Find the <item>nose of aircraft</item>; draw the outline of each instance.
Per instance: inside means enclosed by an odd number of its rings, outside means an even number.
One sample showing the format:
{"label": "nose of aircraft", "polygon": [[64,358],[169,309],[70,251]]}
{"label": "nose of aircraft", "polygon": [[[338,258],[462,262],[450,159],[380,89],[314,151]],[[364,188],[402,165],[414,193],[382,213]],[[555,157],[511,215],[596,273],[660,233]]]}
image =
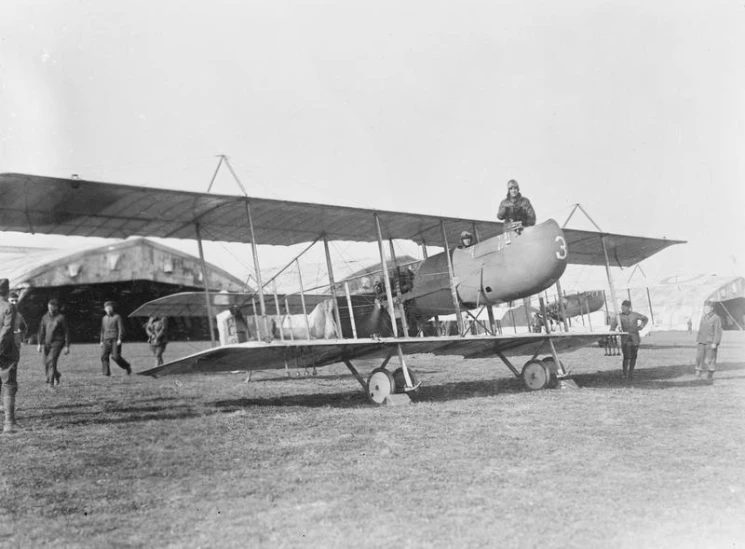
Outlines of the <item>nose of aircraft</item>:
{"label": "nose of aircraft", "polygon": [[496,249],[484,264],[482,281],[482,292],[491,303],[505,302],[535,294],[549,288],[558,280],[565,270],[568,251],[563,232],[555,220],[550,219],[538,225],[525,228],[519,236],[514,233],[504,236],[503,247]]}

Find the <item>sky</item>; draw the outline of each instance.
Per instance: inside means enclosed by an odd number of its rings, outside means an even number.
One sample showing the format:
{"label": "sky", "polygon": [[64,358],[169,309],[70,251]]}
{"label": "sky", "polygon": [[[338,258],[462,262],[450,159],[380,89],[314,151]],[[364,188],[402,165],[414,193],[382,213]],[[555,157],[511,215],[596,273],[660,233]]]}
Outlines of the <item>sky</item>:
{"label": "sky", "polygon": [[[603,231],[687,240],[640,264],[648,279],[699,273],[745,276],[745,3],[741,1],[519,1],[449,2],[404,0],[300,2],[285,1],[3,0],[0,4],[0,172],[23,172],[206,192],[221,154],[228,155],[249,195],[492,220],[510,179],[517,179],[541,218],[564,220],[579,202]],[[209,244],[206,258],[243,277],[251,269],[250,253],[245,246]],[[73,240],[0,233],[1,245],[68,246]],[[279,266],[298,250],[262,250],[263,267]],[[211,190],[235,195],[240,189],[223,169]],[[339,243],[332,252],[347,262],[356,251]],[[575,214],[568,227],[590,229],[590,222]],[[195,254],[194,242],[177,245]]]}

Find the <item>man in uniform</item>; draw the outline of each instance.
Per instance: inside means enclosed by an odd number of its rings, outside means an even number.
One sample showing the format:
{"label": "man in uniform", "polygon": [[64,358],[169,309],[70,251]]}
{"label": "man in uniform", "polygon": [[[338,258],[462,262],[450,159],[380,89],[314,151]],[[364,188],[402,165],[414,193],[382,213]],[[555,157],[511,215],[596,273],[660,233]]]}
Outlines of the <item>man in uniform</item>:
{"label": "man in uniform", "polygon": [[18,294],[15,292],[11,292],[9,296],[9,301],[16,309],[16,319],[14,332],[17,346],[20,352],[22,345],[26,338],[28,330],[28,326],[24,318],[18,309]]}
{"label": "man in uniform", "polygon": [[44,314],[40,322],[38,334],[38,352],[43,352],[43,360],[45,369],[46,383],[52,387],[59,385],[61,376],[58,370],[57,364],[60,355],[63,350],[65,355],[69,354],[70,342],[68,323],[65,316],[60,312],[58,299],[50,299],[48,303],[48,312]]}
{"label": "man in uniform", "polygon": [[122,343],[125,333],[123,320],[120,315],[114,312],[115,303],[112,301],[107,301],[104,305],[105,314],[102,319],[102,324],[100,338],[100,343],[102,350],[101,360],[102,364],[102,372],[104,376],[110,376],[110,367],[109,356],[120,367],[126,371],[128,376],[132,372],[130,363],[121,356]]}
{"label": "man in uniform", "polygon": [[520,231],[522,227],[534,226],[536,222],[536,214],[529,199],[521,195],[518,182],[513,179],[508,182],[507,186],[508,188],[507,197],[501,201],[497,216],[498,219],[506,222],[505,232],[512,230]]}
{"label": "man in uniform", "polygon": [[707,382],[713,383],[713,378],[716,367],[717,350],[722,338],[722,325],[720,317],[714,312],[712,303],[707,301],[704,306],[704,314],[701,320],[697,335],[696,377],[701,379],[705,365],[707,370]]}
{"label": "man in uniform", "polygon": [[[645,327],[648,322],[648,317],[640,313],[635,312],[631,310],[631,302],[625,299],[622,303],[622,311],[619,316],[620,320],[620,330],[628,334],[621,336],[621,349],[623,357],[622,370],[622,377],[631,381],[636,363],[638,350],[640,343],[640,337],[639,332]],[[618,320],[614,319],[611,329],[613,330],[618,329]]]}
{"label": "man in uniform", "polygon": [[8,302],[9,284],[8,279],[0,279],[0,389],[4,410],[4,418],[3,433],[13,432],[16,426],[15,413],[15,396],[17,392],[17,367],[20,356],[16,343],[14,333],[17,313],[14,305]]}
{"label": "man in uniform", "polygon": [[[155,367],[163,365],[163,354],[167,345],[167,317],[150,316],[146,326],[146,330],[151,351],[155,357]],[[236,324],[239,318],[236,315]],[[245,322],[244,324],[244,335],[245,333]]]}

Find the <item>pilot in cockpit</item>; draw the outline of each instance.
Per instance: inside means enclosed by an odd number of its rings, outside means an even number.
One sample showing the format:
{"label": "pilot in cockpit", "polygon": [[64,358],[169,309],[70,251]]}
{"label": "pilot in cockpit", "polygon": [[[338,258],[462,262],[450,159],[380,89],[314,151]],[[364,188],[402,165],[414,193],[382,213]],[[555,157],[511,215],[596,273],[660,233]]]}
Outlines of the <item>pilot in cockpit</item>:
{"label": "pilot in cockpit", "polygon": [[513,179],[507,183],[508,189],[507,197],[500,202],[497,218],[505,222],[504,232],[513,231],[520,233],[523,227],[534,226],[536,222],[536,214],[529,199],[528,199],[521,194],[519,185],[517,181]]}
{"label": "pilot in cockpit", "polygon": [[460,243],[461,244],[457,247],[462,249],[472,246],[473,242],[473,236],[470,232],[466,231],[462,231],[460,238],[461,239]]}

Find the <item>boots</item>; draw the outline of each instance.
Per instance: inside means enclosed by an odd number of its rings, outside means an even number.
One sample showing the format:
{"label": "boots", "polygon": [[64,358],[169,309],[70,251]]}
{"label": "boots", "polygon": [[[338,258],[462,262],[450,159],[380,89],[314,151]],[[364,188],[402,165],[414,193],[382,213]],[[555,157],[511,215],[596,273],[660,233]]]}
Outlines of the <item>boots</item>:
{"label": "boots", "polygon": [[630,359],[629,361],[628,376],[630,382],[633,378],[633,374],[636,362],[636,359]]}
{"label": "boots", "polygon": [[624,358],[622,362],[622,378],[625,379],[628,377],[628,371],[629,359]]}
{"label": "boots", "polygon": [[15,409],[15,395],[10,393],[10,391],[3,391],[4,417],[3,433],[11,433],[16,430]]}
{"label": "boots", "polygon": [[706,383],[709,384],[713,384],[714,378],[714,371],[709,370],[707,373]]}

